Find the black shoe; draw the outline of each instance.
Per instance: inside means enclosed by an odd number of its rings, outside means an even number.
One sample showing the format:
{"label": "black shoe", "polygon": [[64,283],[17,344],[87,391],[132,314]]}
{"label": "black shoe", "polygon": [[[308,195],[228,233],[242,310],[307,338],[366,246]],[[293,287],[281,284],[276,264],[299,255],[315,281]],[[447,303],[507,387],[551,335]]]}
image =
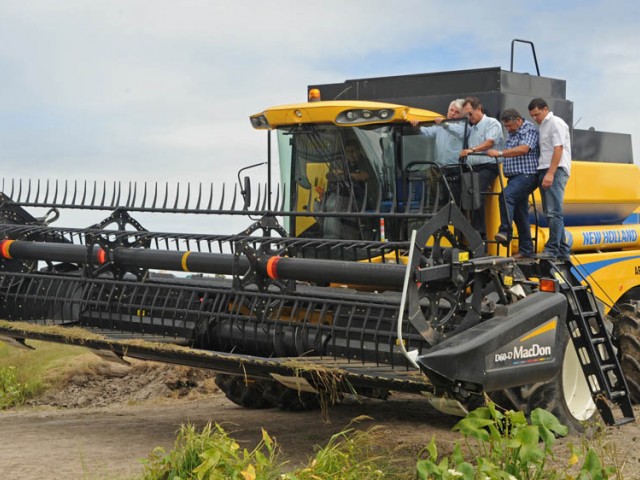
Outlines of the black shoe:
{"label": "black shoe", "polygon": [[509,245],[509,239],[507,235],[501,232],[498,232],[494,237],[496,242],[505,247]]}

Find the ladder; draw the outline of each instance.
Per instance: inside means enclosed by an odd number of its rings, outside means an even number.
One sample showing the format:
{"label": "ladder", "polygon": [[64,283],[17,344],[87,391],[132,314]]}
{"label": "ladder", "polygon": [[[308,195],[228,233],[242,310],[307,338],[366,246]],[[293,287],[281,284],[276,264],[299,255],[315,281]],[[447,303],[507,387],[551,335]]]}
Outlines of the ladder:
{"label": "ladder", "polygon": [[[588,384],[594,402],[606,425],[620,425],[634,421],[635,419],[627,384],[613,346],[609,332],[606,328],[603,315],[598,306],[597,300],[589,283],[584,277],[580,277],[569,261],[549,262],[551,276],[559,281],[560,288],[567,297],[569,304],[567,319],[567,326]],[[617,407],[619,413],[614,412]]]}

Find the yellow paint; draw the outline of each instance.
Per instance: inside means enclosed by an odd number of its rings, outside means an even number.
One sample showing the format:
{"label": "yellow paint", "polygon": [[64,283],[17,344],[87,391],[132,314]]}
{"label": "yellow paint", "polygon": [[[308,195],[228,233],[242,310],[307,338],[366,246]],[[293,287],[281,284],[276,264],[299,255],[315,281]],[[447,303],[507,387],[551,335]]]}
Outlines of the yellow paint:
{"label": "yellow paint", "polygon": [[[329,123],[347,127],[378,124],[404,123],[414,120],[421,122],[432,121],[436,118],[442,117],[442,115],[434,112],[400,105],[368,101],[320,101],[315,102],[277,106],[269,108],[257,114],[251,116],[251,118],[262,116],[266,118],[269,125],[260,129],[272,129],[282,126],[302,124],[325,124]],[[336,119],[341,112],[355,109],[362,109],[375,110],[386,109],[393,110],[394,114],[390,119],[374,119],[364,122],[344,123],[336,124]]]}
{"label": "yellow paint", "polygon": [[[329,170],[328,164],[324,163],[307,163],[306,170],[307,177],[312,189],[303,188],[300,184],[296,185],[297,192],[296,196],[297,200],[295,211],[300,212],[314,212],[321,203],[327,187],[327,174]],[[310,216],[308,217],[297,217],[295,221],[295,235],[298,236],[316,223],[315,217]]]}
{"label": "yellow paint", "polygon": [[548,322],[528,335],[520,339],[521,342],[523,342],[534,337],[555,329],[557,324],[557,319],[555,319]]}
{"label": "yellow paint", "polygon": [[596,296],[604,303],[606,311],[622,297],[629,290],[636,287],[640,287],[640,250],[631,250],[627,251],[590,253],[576,255],[572,262],[577,271],[589,273],[588,279]]}
{"label": "yellow paint", "polygon": [[183,255],[181,260],[182,270],[188,272],[189,270],[187,266],[187,259],[191,252],[192,251],[186,251]]}

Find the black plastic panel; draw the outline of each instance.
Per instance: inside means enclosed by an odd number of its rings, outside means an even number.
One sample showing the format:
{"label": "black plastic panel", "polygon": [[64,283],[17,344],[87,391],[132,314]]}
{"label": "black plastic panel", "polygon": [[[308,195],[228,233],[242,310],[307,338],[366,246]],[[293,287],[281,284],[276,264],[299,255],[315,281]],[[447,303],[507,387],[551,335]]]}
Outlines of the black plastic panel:
{"label": "black plastic panel", "polygon": [[[555,115],[562,117],[573,131],[573,102],[566,99],[566,81],[558,79],[501,70],[499,66],[490,68],[347,80],[342,83],[308,86],[321,89],[323,100],[374,100],[411,106],[445,114],[452,99],[475,95],[481,100],[489,116],[499,118],[502,111],[507,108],[516,108],[525,119],[530,119],[527,106],[534,97],[544,98]],[[595,131],[575,130],[573,134],[572,157],[577,160],[623,163],[633,163],[633,158],[630,135]]]}

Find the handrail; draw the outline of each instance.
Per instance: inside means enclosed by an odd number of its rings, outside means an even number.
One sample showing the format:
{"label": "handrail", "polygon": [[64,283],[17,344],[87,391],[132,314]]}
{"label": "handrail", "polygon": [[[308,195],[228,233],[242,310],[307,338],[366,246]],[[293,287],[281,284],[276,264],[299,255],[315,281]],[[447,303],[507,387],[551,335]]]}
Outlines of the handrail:
{"label": "handrail", "polygon": [[535,49],[533,42],[527,40],[517,39],[513,39],[511,43],[511,54],[510,71],[513,72],[514,60],[514,46],[515,42],[525,43],[530,45],[532,50],[533,57],[536,68],[537,75],[540,76],[540,72],[537,60]]}

